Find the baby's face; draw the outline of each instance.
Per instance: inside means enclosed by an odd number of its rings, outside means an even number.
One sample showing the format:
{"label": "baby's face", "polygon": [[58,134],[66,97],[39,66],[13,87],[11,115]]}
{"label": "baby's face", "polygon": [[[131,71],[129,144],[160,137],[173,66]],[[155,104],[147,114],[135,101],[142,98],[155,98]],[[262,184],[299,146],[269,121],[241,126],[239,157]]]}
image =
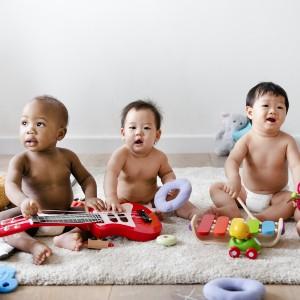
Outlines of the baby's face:
{"label": "baby's face", "polygon": [[23,110],[20,127],[20,138],[25,148],[31,151],[37,152],[38,151],[47,151],[53,149],[56,145],[57,141],[62,138],[61,136],[64,129],[59,126],[59,122],[58,118],[55,113],[55,110],[50,107],[46,104],[34,100],[26,105]]}
{"label": "baby's face", "polygon": [[277,96],[271,93],[267,93],[257,98],[253,106],[254,107],[246,107],[248,118],[252,120],[252,125],[257,127],[267,132],[273,132],[275,133],[279,131],[281,126],[285,120],[287,111],[286,110],[285,100],[283,96]]}
{"label": "baby's face", "polygon": [[125,141],[125,143],[132,152],[138,155],[147,155],[152,149],[156,141],[158,141],[160,137],[161,131],[156,129],[155,117],[153,112],[148,109],[140,109],[142,110],[131,109],[128,113],[125,121],[124,128],[121,128],[121,133]]}

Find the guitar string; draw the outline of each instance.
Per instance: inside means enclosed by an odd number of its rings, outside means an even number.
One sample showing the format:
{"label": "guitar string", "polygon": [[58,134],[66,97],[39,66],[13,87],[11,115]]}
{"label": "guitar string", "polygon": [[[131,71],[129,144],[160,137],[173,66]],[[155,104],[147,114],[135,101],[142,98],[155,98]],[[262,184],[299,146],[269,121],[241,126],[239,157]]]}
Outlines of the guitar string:
{"label": "guitar string", "polygon": [[[56,223],[63,222],[67,224],[73,224],[94,223],[102,223],[99,221],[103,221],[104,224],[108,224],[101,218],[100,220],[94,218],[101,217],[101,215],[91,214],[86,214],[79,216],[76,213],[76,216],[59,214],[58,215],[52,214],[54,215],[38,216],[37,217],[38,221],[40,221],[40,223]],[[34,222],[32,223],[38,223],[31,219],[21,219],[20,218],[17,220],[12,220],[5,223],[0,225],[0,227],[12,226],[16,225],[20,225],[28,223],[31,220]],[[144,218],[139,215],[132,215],[134,214],[128,215],[127,213],[127,215],[120,217],[119,215],[119,219],[123,218],[127,216],[127,218],[134,216],[135,221],[136,220],[145,220],[145,218]],[[117,217],[113,215],[111,219],[117,219]],[[110,221],[113,223],[118,223],[116,222]],[[125,222],[121,220],[124,224]],[[67,222],[69,221],[70,223]]]}

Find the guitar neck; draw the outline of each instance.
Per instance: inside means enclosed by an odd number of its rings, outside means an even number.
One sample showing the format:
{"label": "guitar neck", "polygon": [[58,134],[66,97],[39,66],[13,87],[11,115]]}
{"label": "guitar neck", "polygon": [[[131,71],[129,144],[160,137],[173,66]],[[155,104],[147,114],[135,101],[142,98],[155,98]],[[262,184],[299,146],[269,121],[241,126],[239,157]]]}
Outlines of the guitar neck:
{"label": "guitar neck", "polygon": [[34,224],[42,224],[46,226],[47,225],[56,224],[59,226],[63,225],[67,225],[89,223],[104,223],[103,219],[100,213],[78,213],[74,214],[58,214],[50,215],[52,214],[46,215],[38,215],[34,216],[29,220]]}

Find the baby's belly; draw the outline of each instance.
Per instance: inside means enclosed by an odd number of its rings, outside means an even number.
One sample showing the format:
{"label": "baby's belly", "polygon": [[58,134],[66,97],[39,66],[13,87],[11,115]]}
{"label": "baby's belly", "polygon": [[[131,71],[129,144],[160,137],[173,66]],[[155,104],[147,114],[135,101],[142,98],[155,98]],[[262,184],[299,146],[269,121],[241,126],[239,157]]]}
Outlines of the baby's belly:
{"label": "baby's belly", "polygon": [[268,194],[272,194],[276,193],[280,191],[286,187],[288,183],[288,176],[284,174],[280,174],[261,173],[255,175],[257,176],[253,176],[253,174],[247,176],[243,176],[243,181],[245,186],[250,190],[257,193]]}
{"label": "baby's belly", "polygon": [[71,189],[65,188],[54,188],[52,189],[43,189],[36,191],[27,193],[27,195],[33,199],[36,199],[43,210],[65,210],[70,208],[71,203],[73,199],[73,193]]}
{"label": "baby's belly", "polygon": [[150,202],[154,199],[155,194],[157,190],[158,189],[156,185],[152,185],[150,186],[146,184],[142,184],[141,183],[133,185],[125,184],[119,184],[118,189],[118,198],[123,201],[137,202],[139,203],[146,204]]}

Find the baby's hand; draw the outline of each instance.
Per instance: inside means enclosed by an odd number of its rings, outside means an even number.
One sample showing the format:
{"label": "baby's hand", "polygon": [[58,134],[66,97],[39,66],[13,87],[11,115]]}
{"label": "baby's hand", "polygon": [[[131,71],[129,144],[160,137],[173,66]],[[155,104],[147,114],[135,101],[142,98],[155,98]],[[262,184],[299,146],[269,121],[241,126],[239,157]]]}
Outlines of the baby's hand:
{"label": "baby's hand", "polygon": [[179,189],[172,189],[174,190],[170,190],[167,195],[167,199],[166,199],[167,201],[172,200],[176,198],[180,191]]}
{"label": "baby's hand", "polygon": [[124,210],[124,209],[121,205],[118,199],[109,199],[107,198],[106,200],[107,210],[110,210],[119,212],[123,212]]}
{"label": "baby's hand", "polygon": [[228,193],[232,198],[237,198],[239,196],[241,188],[241,184],[237,182],[229,181],[228,182],[224,184],[223,188],[224,192]]}
{"label": "baby's hand", "polygon": [[89,208],[91,208],[96,211],[102,211],[106,209],[105,203],[100,199],[95,197],[91,198],[86,198],[85,201],[85,210],[88,211],[89,211]]}
{"label": "baby's hand", "polygon": [[20,207],[23,217],[27,218],[31,218],[29,217],[36,215],[39,209],[38,203],[35,200],[31,199],[26,199],[21,203]]}

